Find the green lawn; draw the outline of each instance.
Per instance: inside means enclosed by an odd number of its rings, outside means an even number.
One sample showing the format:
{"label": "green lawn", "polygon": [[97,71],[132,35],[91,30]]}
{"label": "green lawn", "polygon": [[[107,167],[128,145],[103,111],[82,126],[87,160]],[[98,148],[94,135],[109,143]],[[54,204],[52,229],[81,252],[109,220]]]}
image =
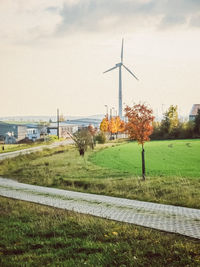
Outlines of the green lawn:
{"label": "green lawn", "polygon": [[[145,145],[146,170],[147,176],[153,177],[158,176],[168,176],[185,177],[189,178],[192,177],[196,177],[200,178],[200,140],[170,140],[168,141],[155,141],[147,142]],[[127,144],[123,144],[119,146],[109,148],[96,153],[91,156],[91,161],[97,165],[111,169],[120,171],[125,173],[129,173],[136,176],[141,175],[141,146],[135,142],[131,142]]]}
{"label": "green lawn", "polygon": [[167,233],[124,223],[120,223],[94,217],[48,207],[16,200],[0,197],[0,230],[1,234],[0,243],[0,266],[65,266],[69,267],[96,266],[142,266],[151,266],[155,267],[168,266],[200,266],[200,242],[197,240],[174,234]]}

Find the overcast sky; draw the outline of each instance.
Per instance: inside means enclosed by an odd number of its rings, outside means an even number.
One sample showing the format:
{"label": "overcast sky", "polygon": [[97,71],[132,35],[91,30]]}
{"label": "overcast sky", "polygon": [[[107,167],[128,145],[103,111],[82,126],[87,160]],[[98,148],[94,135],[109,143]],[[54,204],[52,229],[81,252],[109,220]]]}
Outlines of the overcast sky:
{"label": "overcast sky", "polygon": [[153,108],[156,115],[160,114],[172,104],[177,104],[182,115],[188,115],[193,103],[200,103],[200,0],[81,0],[0,0],[0,100],[0,116],[29,115],[54,115],[58,107],[64,115],[84,115],[103,114],[106,110],[104,105],[118,108],[118,73],[117,69],[105,74],[103,72],[120,62],[121,44],[122,38],[124,38],[124,64],[138,76],[139,81],[135,80],[130,74],[123,70],[123,102],[130,105],[134,103],[145,102]]}

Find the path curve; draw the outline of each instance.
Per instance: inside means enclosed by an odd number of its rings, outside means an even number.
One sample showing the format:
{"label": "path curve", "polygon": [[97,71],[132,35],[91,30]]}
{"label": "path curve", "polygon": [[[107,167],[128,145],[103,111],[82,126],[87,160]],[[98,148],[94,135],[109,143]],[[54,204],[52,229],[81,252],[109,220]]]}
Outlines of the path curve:
{"label": "path curve", "polygon": [[56,142],[53,143],[49,145],[43,145],[35,147],[24,149],[16,151],[4,153],[0,153],[0,161],[5,159],[8,158],[12,158],[20,155],[29,154],[38,151],[40,151],[46,148],[54,148],[58,146],[72,144],[75,142],[71,139],[67,139],[67,140]]}
{"label": "path curve", "polygon": [[200,209],[194,209],[176,206],[159,204],[149,202],[145,202],[121,198],[92,194],[71,191],[20,183],[13,180],[0,177],[0,195],[6,197],[32,202],[77,212],[96,216],[108,219],[135,224],[168,232],[176,233],[198,239],[200,239]]}

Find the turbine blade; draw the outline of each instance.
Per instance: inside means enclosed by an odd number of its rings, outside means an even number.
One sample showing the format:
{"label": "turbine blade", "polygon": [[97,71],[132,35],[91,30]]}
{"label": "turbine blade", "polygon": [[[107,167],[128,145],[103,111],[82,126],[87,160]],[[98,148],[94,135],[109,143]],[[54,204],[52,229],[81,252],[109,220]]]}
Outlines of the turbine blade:
{"label": "turbine blade", "polygon": [[123,63],[123,47],[124,39],[122,39],[122,43],[121,52],[121,63]]}
{"label": "turbine blade", "polygon": [[118,67],[116,66],[114,66],[114,67],[107,70],[102,73],[104,73],[108,72]]}
{"label": "turbine blade", "polygon": [[135,79],[140,80],[126,67],[123,63],[123,66]]}

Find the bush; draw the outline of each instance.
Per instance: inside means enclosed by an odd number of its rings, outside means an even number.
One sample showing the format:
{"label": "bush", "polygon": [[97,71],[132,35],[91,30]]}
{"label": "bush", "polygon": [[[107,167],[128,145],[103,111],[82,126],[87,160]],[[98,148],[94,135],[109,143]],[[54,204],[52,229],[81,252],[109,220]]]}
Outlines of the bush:
{"label": "bush", "polygon": [[49,141],[54,141],[58,140],[58,136],[56,135],[49,135],[48,137]]}
{"label": "bush", "polygon": [[106,141],[106,136],[104,132],[100,132],[95,138],[96,141],[100,144],[104,144]]}

